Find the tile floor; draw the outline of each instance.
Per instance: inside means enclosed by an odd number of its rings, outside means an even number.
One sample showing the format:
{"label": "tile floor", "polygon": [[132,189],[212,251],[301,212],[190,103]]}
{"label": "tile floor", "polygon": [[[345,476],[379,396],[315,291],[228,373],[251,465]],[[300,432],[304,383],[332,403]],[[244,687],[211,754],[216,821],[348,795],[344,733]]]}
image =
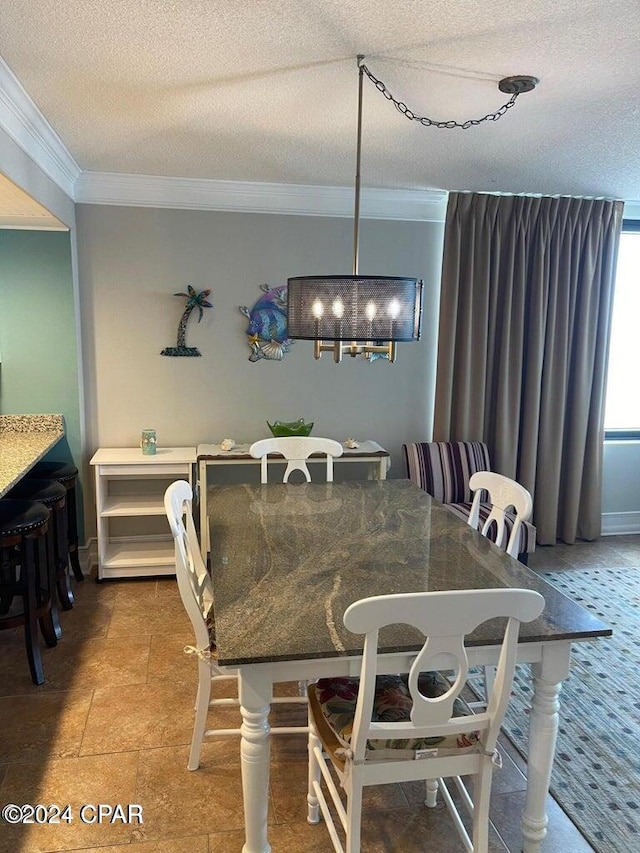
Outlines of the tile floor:
{"label": "tile floor", "polygon": [[[76,603],[72,611],[62,614],[63,637],[55,649],[43,648],[46,684],[36,688],[29,679],[21,634],[19,630],[0,633],[0,803],[71,804],[72,822],[49,826],[12,826],[0,821],[0,853],[44,853],[77,850],[93,853],[239,853],[243,843],[241,786],[237,738],[211,741],[204,745],[201,768],[195,773],[186,770],[196,684],[196,662],[181,651],[193,639],[173,579],[98,583],[90,579],[75,585]],[[373,788],[367,795],[363,851],[378,853],[461,850],[445,809],[427,810],[421,804],[422,784]],[[331,853],[325,826],[308,827],[305,820],[306,748],[304,735],[290,735],[273,739],[270,811],[270,837],[274,853]],[[519,851],[519,819],[525,785],[522,760],[506,745],[505,767],[494,775],[491,851]],[[531,562],[533,568],[566,570],[587,565],[639,565],[640,536],[603,538],[599,543],[539,549]],[[551,838],[544,848],[547,853],[588,853],[591,848],[552,799],[549,804]],[[144,824],[83,823],[78,817],[81,804],[141,804]]]}

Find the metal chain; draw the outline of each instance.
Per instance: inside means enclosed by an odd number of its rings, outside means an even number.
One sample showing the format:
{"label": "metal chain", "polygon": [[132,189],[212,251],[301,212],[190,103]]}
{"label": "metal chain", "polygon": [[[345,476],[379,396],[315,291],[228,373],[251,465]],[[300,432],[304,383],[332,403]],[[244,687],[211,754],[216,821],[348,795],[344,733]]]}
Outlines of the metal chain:
{"label": "metal chain", "polygon": [[383,82],[376,78],[363,62],[360,66],[366,75],[387,100],[391,101],[399,112],[412,121],[416,121],[426,127],[431,126],[441,129],[447,129],[460,128],[465,130],[478,125],[486,121],[498,121],[514,104],[520,92],[514,92],[507,103],[503,104],[495,113],[490,113],[479,119],[470,119],[463,122],[456,122],[455,120],[441,121],[434,120],[427,117],[417,115],[402,102],[395,99]]}

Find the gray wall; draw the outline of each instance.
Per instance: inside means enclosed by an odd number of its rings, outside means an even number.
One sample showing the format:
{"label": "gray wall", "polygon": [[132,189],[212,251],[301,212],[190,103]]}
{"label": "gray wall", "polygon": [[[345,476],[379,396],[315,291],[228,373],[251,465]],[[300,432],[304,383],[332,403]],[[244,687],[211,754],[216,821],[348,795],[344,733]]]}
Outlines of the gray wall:
{"label": "gray wall", "polygon": [[640,441],[604,441],[602,509],[603,515],[603,534],[629,533],[640,533]]}
{"label": "gray wall", "polygon": [[[265,420],[304,418],[315,422],[314,434],[339,438],[373,438],[392,451],[392,476],[405,476],[400,447],[404,441],[426,439],[431,433],[437,321],[437,296],[443,224],[370,220],[361,222],[360,272],[421,276],[427,285],[422,339],[419,343],[400,345],[396,364],[348,358],[336,366],[328,353],[315,362],[310,342],[297,341],[282,362],[250,362],[245,332],[247,321],[238,307],[255,303],[262,283],[277,286],[293,275],[351,272],[352,222],[347,219],[78,205],[77,214],[88,455],[98,447],[137,445],[142,428],[156,428],[161,446],[194,445],[230,437],[241,443],[270,435]],[[210,288],[214,308],[207,310],[200,325],[192,314],[187,330],[187,345],[199,347],[202,358],[170,358],[159,355],[163,347],[175,344],[177,326],[185,301],[172,295],[190,284],[197,290]]]}

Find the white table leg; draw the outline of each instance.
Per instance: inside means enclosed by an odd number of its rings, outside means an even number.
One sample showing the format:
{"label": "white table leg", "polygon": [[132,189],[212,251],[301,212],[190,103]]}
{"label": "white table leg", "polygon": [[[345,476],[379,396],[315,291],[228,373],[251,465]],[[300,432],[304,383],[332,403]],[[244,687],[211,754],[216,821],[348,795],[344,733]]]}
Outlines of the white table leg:
{"label": "white table leg", "polygon": [[242,717],[240,750],[245,824],[245,842],[241,853],[270,853],[271,849],[267,836],[270,764],[269,715],[272,685],[265,673],[253,670],[249,667],[244,672],[241,667],[239,675],[239,690],[240,708]]}
{"label": "white table leg", "polygon": [[522,820],[523,853],[539,853],[542,842],[547,833],[547,822],[546,805],[553,762],[559,721],[559,694],[562,681],[568,676],[571,643],[554,642],[543,646],[542,662],[532,665],[533,694],[529,730],[529,746],[527,762],[527,787],[525,807]]}
{"label": "white table leg", "polygon": [[206,566],[209,549],[209,530],[207,506],[207,463],[204,459],[199,462],[198,480],[199,496],[200,520],[200,541],[201,553],[203,560]]}
{"label": "white table leg", "polygon": [[386,479],[388,464],[388,457],[380,457],[376,459],[371,459],[368,461],[367,476],[367,480],[376,480],[374,479],[382,480]]}

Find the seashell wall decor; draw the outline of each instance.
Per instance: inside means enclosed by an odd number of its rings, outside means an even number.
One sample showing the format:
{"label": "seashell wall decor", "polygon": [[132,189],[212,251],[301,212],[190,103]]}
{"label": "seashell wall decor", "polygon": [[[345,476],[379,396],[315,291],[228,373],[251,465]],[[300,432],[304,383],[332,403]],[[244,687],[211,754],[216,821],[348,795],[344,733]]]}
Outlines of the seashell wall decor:
{"label": "seashell wall decor", "polygon": [[287,337],[287,285],[271,288],[266,283],[259,287],[264,293],[251,308],[240,306],[239,310],[250,320],[246,330],[247,339],[251,352],[248,359],[252,362],[256,362],[262,359],[280,361],[290,351],[293,341]]}
{"label": "seashell wall decor", "polygon": [[203,316],[203,308],[210,308],[214,306],[205,298],[209,296],[211,291],[209,289],[198,292],[189,284],[187,293],[181,292],[172,295],[187,298],[187,303],[179,322],[177,334],[177,342],[175,347],[166,347],[161,351],[161,355],[167,356],[200,357],[201,354],[197,347],[186,347],[186,330],[187,322],[193,310],[197,307],[199,312],[198,321],[199,323]]}

